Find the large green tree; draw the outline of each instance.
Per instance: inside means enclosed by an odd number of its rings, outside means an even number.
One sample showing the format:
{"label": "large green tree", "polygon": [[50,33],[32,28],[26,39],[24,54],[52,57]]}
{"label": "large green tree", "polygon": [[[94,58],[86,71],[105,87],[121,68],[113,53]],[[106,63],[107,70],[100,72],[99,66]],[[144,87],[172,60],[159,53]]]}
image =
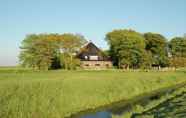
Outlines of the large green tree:
{"label": "large green tree", "polygon": [[61,35],[60,42],[60,48],[62,53],[61,58],[61,64],[63,68],[68,69],[75,69],[80,62],[76,57],[76,54],[80,49],[87,41],[86,40],[82,35],[76,34],[76,35],[68,33],[69,34],[65,34]]}
{"label": "large green tree", "polygon": [[166,38],[160,34],[152,33],[146,33],[144,34],[146,46],[147,53],[148,51],[152,57],[151,56],[152,62],[153,65],[158,65],[163,67],[168,65],[167,49],[168,48]]}
{"label": "large green tree", "polygon": [[182,57],[186,57],[186,38],[182,37],[176,37],[172,39],[169,43],[170,51],[172,55],[172,56],[177,57],[175,56]]}
{"label": "large green tree", "polygon": [[172,39],[171,40],[169,43],[170,54],[172,55],[172,56],[170,60],[171,66],[176,67],[186,67],[186,38],[182,37],[176,37]]}
{"label": "large green tree", "polygon": [[21,47],[21,52],[19,58],[20,56],[20,61],[22,65],[27,67],[31,67],[35,69],[43,70],[47,70],[50,69],[53,60],[56,55],[57,55],[58,51],[58,47],[56,41],[52,40],[53,39],[48,37],[50,36],[46,34],[38,34],[40,35],[30,34],[32,35],[27,35],[25,39],[23,40],[20,49]]}
{"label": "large green tree", "polygon": [[27,36],[25,36],[27,37],[23,40],[20,48],[21,48],[21,52],[19,57],[20,59],[20,61],[23,66],[30,67],[41,70],[45,70],[62,67],[66,69],[73,69],[78,65],[79,61],[79,60],[75,58],[75,55],[82,45],[86,43],[86,42],[85,38],[81,35],[67,34],[41,34],[35,35],[37,34],[32,34]]}
{"label": "large green tree", "polygon": [[143,61],[145,56],[146,58],[145,47],[145,40],[143,36],[139,33],[132,30],[115,30],[111,32],[109,32],[106,36],[106,40],[108,43],[110,47],[110,52],[112,59],[114,62],[114,64],[120,67],[129,68],[129,67],[133,68],[137,68],[142,66],[144,61]]}

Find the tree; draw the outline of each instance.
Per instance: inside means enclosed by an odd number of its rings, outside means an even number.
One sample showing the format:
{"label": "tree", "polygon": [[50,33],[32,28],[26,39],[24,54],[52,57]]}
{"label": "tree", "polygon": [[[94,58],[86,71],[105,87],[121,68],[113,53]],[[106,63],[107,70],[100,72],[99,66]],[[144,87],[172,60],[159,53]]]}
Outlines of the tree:
{"label": "tree", "polygon": [[80,64],[80,60],[75,57],[76,56],[71,57],[68,53],[62,53],[60,57],[61,61],[60,59],[61,66],[65,69],[69,70],[73,70],[77,69],[78,66],[79,68]]}
{"label": "tree", "polygon": [[172,39],[169,43],[170,52],[172,56],[170,60],[171,66],[176,67],[186,67],[186,38],[182,37],[176,37]]}
{"label": "tree", "polygon": [[169,46],[171,53],[173,57],[186,57],[186,38],[180,37],[176,37],[174,38],[169,42]]}
{"label": "tree", "polygon": [[79,65],[79,61],[78,60],[75,56],[78,51],[79,51],[82,46],[83,45],[87,42],[85,38],[81,35],[77,34],[79,35],[69,34],[63,34],[62,36],[61,34],[60,46],[61,52],[62,50],[61,61],[62,62],[61,65],[66,69],[75,69],[75,66]]}
{"label": "tree", "polygon": [[145,53],[145,40],[143,36],[139,33],[132,30],[115,30],[106,34],[106,40],[110,46],[110,52],[112,59],[113,60],[115,65],[116,65],[120,68],[122,67],[127,68],[131,67],[133,68],[137,68],[143,65],[143,57]]}
{"label": "tree", "polygon": [[152,33],[145,33],[144,36],[145,37],[146,49],[149,53],[152,53],[150,54],[152,57],[151,56],[152,62],[153,65],[158,65],[163,67],[168,65],[168,61],[167,50],[168,46],[167,48],[167,42],[165,37],[160,34]]}
{"label": "tree", "polygon": [[[76,52],[79,51],[80,47],[86,42],[85,38],[81,35],[67,34],[59,35],[61,34],[41,34],[35,35],[37,34],[32,34],[27,36],[25,36],[27,37],[23,40],[20,48],[21,48],[21,52],[19,58],[20,58],[20,62],[23,66],[35,68],[34,69],[44,70],[60,68],[62,66],[65,68],[70,69],[74,69],[78,64],[79,66],[79,61],[75,57]],[[62,52],[62,56],[61,54]]]}
{"label": "tree", "polygon": [[31,68],[42,70],[46,70],[50,69],[51,65],[52,65],[52,61],[57,54],[58,50],[58,48],[57,43],[49,38],[48,39],[48,35],[44,34],[37,35],[33,34],[29,35],[27,35],[25,39],[22,41],[21,50],[20,56],[19,56],[21,64],[24,66],[29,67],[33,67]]}

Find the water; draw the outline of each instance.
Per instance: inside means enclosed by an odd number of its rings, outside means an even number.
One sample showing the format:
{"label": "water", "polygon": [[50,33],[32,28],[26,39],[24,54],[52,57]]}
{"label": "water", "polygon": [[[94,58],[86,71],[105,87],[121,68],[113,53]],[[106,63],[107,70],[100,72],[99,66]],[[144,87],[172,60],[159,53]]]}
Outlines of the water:
{"label": "water", "polygon": [[82,117],[80,118],[112,118],[111,113],[110,111],[100,111],[102,112],[98,112],[93,114],[89,114]]}
{"label": "water", "polygon": [[[168,100],[163,102],[158,105],[140,113],[137,113],[136,106],[136,104],[130,104],[127,106],[115,108],[105,110],[94,113],[90,113],[86,115],[79,117],[82,118],[186,118],[186,92],[182,92],[184,93],[175,96]],[[140,102],[145,102],[139,104],[142,105],[147,105],[145,104],[143,103],[147,103],[154,101],[158,101],[159,97],[157,96],[154,97],[150,99],[146,99]],[[153,100],[156,99],[158,99],[157,100]]]}

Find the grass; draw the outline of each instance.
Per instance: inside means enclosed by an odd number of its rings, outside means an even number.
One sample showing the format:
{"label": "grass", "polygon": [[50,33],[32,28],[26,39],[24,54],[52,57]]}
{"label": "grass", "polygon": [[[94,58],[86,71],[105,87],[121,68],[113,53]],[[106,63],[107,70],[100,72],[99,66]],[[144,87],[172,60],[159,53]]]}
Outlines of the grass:
{"label": "grass", "polygon": [[[185,104],[181,104],[181,101],[185,101],[185,98],[181,96],[185,96],[186,90],[186,85],[184,84],[180,85],[182,86],[178,85],[180,86],[171,87],[171,91],[169,88],[170,91],[165,93],[159,94],[158,93],[158,97],[154,98],[154,99],[146,97],[146,98],[141,99],[137,102],[130,103],[130,107],[114,109],[114,110],[112,113],[112,118],[146,118],[145,115],[149,116],[148,118],[151,118],[151,114],[153,116],[152,118],[153,118],[158,114],[160,114],[156,112],[159,112],[163,114],[174,113],[172,114],[171,118],[173,117],[173,115],[178,114],[182,112],[182,110],[180,110],[180,106],[183,110],[185,106]],[[170,100],[176,100],[179,105],[175,104],[177,103],[172,103],[172,105],[170,105]],[[176,113],[172,109],[178,109],[176,112]],[[171,109],[172,110],[168,110],[167,111],[168,107],[170,109],[171,106]],[[165,108],[165,110],[162,110],[162,108]],[[118,115],[117,111],[120,111]],[[115,110],[116,112],[116,113],[114,112]],[[141,117],[139,116],[140,114],[141,116]],[[148,113],[151,112],[153,113]],[[137,117],[138,116],[140,117]]]}
{"label": "grass", "polygon": [[101,71],[63,71],[61,70],[41,72],[34,72],[28,69],[27,70],[23,69],[15,68],[0,68],[0,118],[61,118],[69,116],[80,111],[83,111],[87,109],[94,109],[98,107],[110,104],[117,101],[130,99],[138,95],[162,88],[178,84],[179,83],[186,82],[186,73],[182,71],[178,72],[124,72],[115,70]]}

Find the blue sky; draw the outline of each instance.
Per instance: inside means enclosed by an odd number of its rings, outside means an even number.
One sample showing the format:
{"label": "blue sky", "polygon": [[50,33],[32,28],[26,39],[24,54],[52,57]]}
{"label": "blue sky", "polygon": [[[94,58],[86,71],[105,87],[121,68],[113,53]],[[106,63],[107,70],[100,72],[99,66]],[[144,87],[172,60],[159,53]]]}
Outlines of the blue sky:
{"label": "blue sky", "polygon": [[142,33],[149,32],[154,32],[163,34],[167,38],[169,39],[175,36],[183,36],[184,33],[186,33],[186,0],[0,0],[0,66],[11,65],[15,65],[18,61],[19,47],[21,42],[24,38],[26,34],[35,33],[79,33],[85,36],[89,40],[91,40],[100,47],[104,49],[108,47],[104,39],[106,33],[115,29],[133,29],[137,31]]}

